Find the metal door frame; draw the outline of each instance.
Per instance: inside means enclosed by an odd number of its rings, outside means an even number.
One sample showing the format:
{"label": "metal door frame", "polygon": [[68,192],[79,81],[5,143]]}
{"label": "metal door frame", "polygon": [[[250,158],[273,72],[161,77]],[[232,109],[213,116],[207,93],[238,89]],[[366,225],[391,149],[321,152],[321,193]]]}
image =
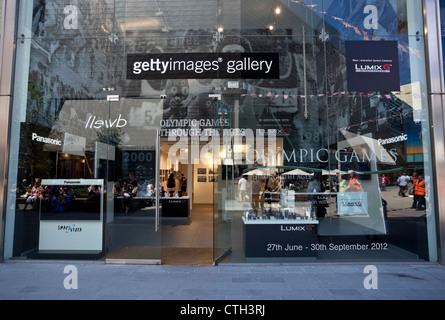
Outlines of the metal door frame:
{"label": "metal door frame", "polygon": [[17,27],[17,9],[18,5],[16,0],[2,0],[2,6],[0,32],[0,126],[1,130],[0,137],[0,177],[3,182],[0,186],[0,262],[4,261],[4,245],[7,193],[9,164],[10,130],[10,126],[12,102],[13,84],[16,48],[15,43],[15,38]]}

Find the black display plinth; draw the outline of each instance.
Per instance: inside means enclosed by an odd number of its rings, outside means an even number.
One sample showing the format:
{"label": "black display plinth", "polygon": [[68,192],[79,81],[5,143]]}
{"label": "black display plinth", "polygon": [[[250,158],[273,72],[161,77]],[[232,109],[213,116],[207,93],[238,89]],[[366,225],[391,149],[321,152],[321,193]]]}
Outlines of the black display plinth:
{"label": "black display plinth", "polygon": [[243,217],[244,226],[243,230],[244,250],[246,257],[316,257],[317,232],[318,220],[248,220]]}
{"label": "black display plinth", "polygon": [[161,199],[162,213],[162,217],[186,218],[189,218],[190,212],[190,204],[189,206],[190,197],[162,197]]}

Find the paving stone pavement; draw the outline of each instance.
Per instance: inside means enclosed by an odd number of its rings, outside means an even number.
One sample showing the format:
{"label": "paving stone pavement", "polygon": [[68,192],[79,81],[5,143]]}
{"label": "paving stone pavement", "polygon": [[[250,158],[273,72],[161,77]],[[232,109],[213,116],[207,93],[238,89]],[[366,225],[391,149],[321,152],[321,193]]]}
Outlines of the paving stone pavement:
{"label": "paving stone pavement", "polygon": [[[374,264],[375,268],[372,273],[365,272],[366,264],[336,264],[263,266],[259,265],[222,265],[205,267],[157,265],[153,266],[131,265],[109,265],[101,263],[79,263],[69,262],[47,263],[8,263],[0,263],[0,300],[181,300],[263,300],[441,300],[445,299],[445,267],[437,264]],[[372,285],[375,287],[367,290],[364,284]],[[66,266],[74,266],[74,269],[65,270]],[[65,289],[73,286],[77,284],[77,288]]]}

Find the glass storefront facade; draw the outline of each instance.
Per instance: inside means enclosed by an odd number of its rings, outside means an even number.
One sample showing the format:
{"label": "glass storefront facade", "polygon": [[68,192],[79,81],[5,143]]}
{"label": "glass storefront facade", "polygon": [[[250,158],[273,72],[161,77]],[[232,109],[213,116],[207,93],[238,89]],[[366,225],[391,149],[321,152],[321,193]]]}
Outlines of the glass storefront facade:
{"label": "glass storefront facade", "polygon": [[422,0],[371,1],[333,0],[307,1],[201,0],[173,1],[158,0],[18,1],[14,85],[10,126],[8,180],[5,215],[4,259],[39,259],[75,257],[85,259],[136,259],[162,263],[162,251],[169,247],[161,233],[163,225],[209,209],[211,219],[205,228],[211,233],[211,259],[218,263],[250,263],[382,261],[438,261],[437,218],[431,112],[428,87],[427,56]]}

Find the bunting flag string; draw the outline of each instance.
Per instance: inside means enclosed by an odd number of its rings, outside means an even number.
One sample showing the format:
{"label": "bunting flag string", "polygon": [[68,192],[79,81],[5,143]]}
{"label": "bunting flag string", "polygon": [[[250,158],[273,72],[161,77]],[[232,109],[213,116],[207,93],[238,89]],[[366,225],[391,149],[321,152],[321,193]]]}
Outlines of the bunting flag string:
{"label": "bunting flag string", "polygon": [[346,98],[362,97],[373,98],[371,97],[381,98],[385,98],[390,100],[394,100],[399,98],[396,96],[412,96],[413,99],[418,100],[427,95],[424,93],[420,93],[408,91],[409,92],[393,92],[390,94],[386,93],[384,94],[367,92],[348,92],[344,91],[331,93],[322,93],[306,95],[300,94],[292,94],[288,93],[278,94],[272,91],[265,94],[258,93],[249,93],[241,94],[242,97],[263,98],[268,98],[273,100],[278,99],[282,99],[286,100],[300,98],[306,98],[313,99],[323,97],[333,98],[338,97],[348,97]]}
{"label": "bunting flag string", "polygon": [[[357,27],[345,21],[342,18],[331,15],[326,11],[322,11],[315,9],[320,5],[316,4],[307,5],[304,1],[293,0],[292,2],[307,8],[323,16],[328,16],[336,21],[340,21],[345,28],[352,28],[356,34],[363,37],[363,39],[367,41],[376,39],[374,34],[371,39],[368,34],[365,30],[361,30]],[[399,48],[405,53],[410,53],[408,54],[414,55],[420,59],[422,59],[422,56],[419,50],[399,44]]]}
{"label": "bunting flag string", "polygon": [[365,124],[374,123],[374,122],[390,120],[390,119],[395,118],[403,117],[404,118],[413,113],[413,111],[411,111],[401,114],[395,114],[387,117],[370,119],[362,122],[360,123],[350,125],[345,127],[339,128],[338,129],[339,131],[344,130],[349,130],[355,127],[359,127],[365,125]]}

